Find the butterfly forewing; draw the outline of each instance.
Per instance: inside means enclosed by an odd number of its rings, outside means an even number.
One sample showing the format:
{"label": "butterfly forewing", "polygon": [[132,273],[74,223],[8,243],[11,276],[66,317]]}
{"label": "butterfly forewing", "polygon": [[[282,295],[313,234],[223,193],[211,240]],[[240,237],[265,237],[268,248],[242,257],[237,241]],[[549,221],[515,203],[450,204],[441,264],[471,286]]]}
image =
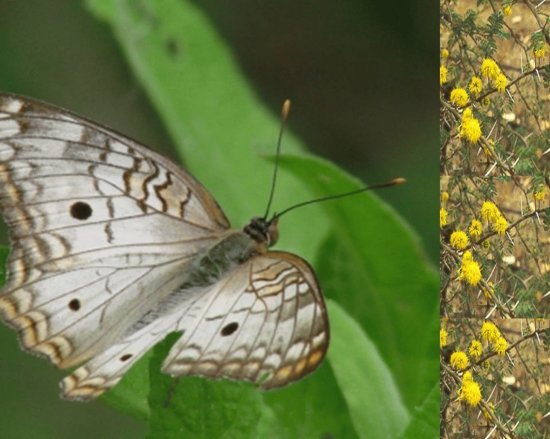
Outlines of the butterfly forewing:
{"label": "butterfly forewing", "polygon": [[0,93],[0,207],[9,229],[12,248],[8,261],[8,279],[0,294],[0,309],[5,319],[19,330],[23,347],[47,355],[55,364],[64,367],[73,365],[89,357],[115,339],[150,307],[182,282],[185,264],[203,249],[211,245],[228,226],[227,220],[213,199],[197,181],[168,161],[131,140],[58,109]]}

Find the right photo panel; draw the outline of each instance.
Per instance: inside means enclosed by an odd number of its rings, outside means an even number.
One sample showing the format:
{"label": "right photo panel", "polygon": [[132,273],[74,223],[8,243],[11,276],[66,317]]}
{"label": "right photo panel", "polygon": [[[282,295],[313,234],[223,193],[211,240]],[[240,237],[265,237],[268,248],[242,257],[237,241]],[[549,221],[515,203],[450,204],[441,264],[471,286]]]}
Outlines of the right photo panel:
{"label": "right photo panel", "polygon": [[441,388],[440,425],[442,438],[541,438],[550,436],[550,358],[549,354],[550,266],[550,1],[495,1],[440,1],[440,176],[440,380]]}

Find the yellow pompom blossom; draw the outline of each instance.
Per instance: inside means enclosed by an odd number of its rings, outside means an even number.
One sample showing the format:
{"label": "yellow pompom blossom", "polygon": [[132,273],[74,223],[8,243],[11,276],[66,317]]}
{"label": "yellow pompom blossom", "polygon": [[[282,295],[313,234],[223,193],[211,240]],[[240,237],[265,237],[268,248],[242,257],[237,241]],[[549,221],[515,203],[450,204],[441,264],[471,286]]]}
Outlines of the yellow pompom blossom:
{"label": "yellow pompom blossom", "polygon": [[480,359],[482,352],[482,346],[481,341],[473,339],[471,343],[468,351],[471,358],[477,361]]}
{"label": "yellow pompom blossom", "polygon": [[455,105],[458,107],[464,107],[468,104],[469,100],[469,97],[465,89],[461,88],[456,88],[451,91],[450,97],[450,101]]}
{"label": "yellow pompom blossom", "polygon": [[472,255],[470,251],[466,251],[463,256],[458,278],[462,281],[465,281],[471,285],[476,286],[480,282],[481,278],[481,270],[479,264],[474,260]]}
{"label": "yellow pompom blossom", "polygon": [[440,208],[440,228],[442,228],[447,225],[448,221],[448,213],[445,208]]}
{"label": "yellow pompom blossom", "polygon": [[499,66],[497,65],[495,61],[489,58],[485,58],[482,63],[481,68],[481,72],[483,77],[493,80],[501,73]]}
{"label": "yellow pompom blossom", "polygon": [[481,94],[482,90],[482,79],[477,76],[473,76],[470,81],[468,88],[468,89],[472,96],[476,98]]}
{"label": "yellow pompom blossom", "polygon": [[441,52],[441,58],[443,59],[447,59],[449,56],[449,51],[446,49],[442,49]]}
{"label": "yellow pompom blossom", "polygon": [[451,354],[450,361],[450,363],[453,368],[457,370],[463,370],[467,368],[469,364],[469,361],[467,356],[465,352],[461,351],[456,351]]}
{"label": "yellow pompom blossom", "polygon": [[537,47],[534,48],[533,53],[533,54],[536,59],[540,59],[544,57],[546,53],[547,47],[543,42],[542,44]]}
{"label": "yellow pompom blossom", "polygon": [[480,386],[477,382],[473,380],[472,375],[467,372],[463,375],[461,387],[458,391],[458,399],[467,402],[470,406],[475,407],[478,405],[482,398]]}
{"label": "yellow pompom blossom", "polygon": [[473,112],[471,108],[466,108],[463,110],[462,119],[462,120],[466,119],[470,119],[474,117],[473,114]]}
{"label": "yellow pompom blossom", "polygon": [[490,343],[494,343],[497,339],[501,338],[501,335],[499,330],[494,323],[493,323],[489,321],[485,321],[482,326],[481,331],[481,335],[482,339]]}
{"label": "yellow pompom blossom", "polygon": [[505,352],[508,347],[508,342],[501,336],[494,341],[493,346],[494,351],[500,356],[504,356]]}
{"label": "yellow pompom blossom", "polygon": [[459,137],[466,138],[469,142],[473,144],[477,143],[481,136],[481,129],[479,121],[474,117],[473,117],[471,109],[467,108],[464,112],[462,118],[461,124],[459,128]]}
{"label": "yellow pompom blossom", "polygon": [[449,195],[447,191],[443,191],[440,196],[442,203],[446,203],[448,201],[449,197]]}
{"label": "yellow pompom blossom", "polygon": [[458,250],[462,250],[466,248],[467,247],[469,242],[468,237],[465,232],[464,232],[460,230],[456,230],[451,234],[450,238],[450,242],[451,246]]}
{"label": "yellow pompom blossom", "polygon": [[440,331],[440,348],[444,348],[447,344],[448,333],[447,332],[445,329],[441,328]]}
{"label": "yellow pompom blossom", "polygon": [[481,211],[481,216],[485,221],[492,222],[496,221],[498,218],[502,216],[499,209],[498,208],[495,204],[489,201],[485,201],[482,206]]}
{"label": "yellow pompom blossom", "polygon": [[508,4],[509,5],[505,5],[502,10],[504,16],[510,16],[512,12],[512,6]]}
{"label": "yellow pompom blossom", "polygon": [[498,233],[498,235],[503,236],[505,233],[509,225],[507,221],[503,216],[499,216],[494,223],[493,226],[494,231]]}
{"label": "yellow pompom blossom", "polygon": [[440,85],[442,85],[446,83],[447,81],[447,77],[448,71],[447,67],[443,66],[440,66]]}
{"label": "yellow pompom blossom", "polygon": [[500,73],[499,73],[493,82],[495,87],[499,93],[504,93],[505,90],[508,84],[508,80],[504,74]]}
{"label": "yellow pompom blossom", "polygon": [[473,256],[471,252],[471,251],[468,250],[464,252],[462,260],[463,264],[465,262],[470,262],[474,261]]}
{"label": "yellow pompom blossom", "polygon": [[480,238],[482,233],[482,224],[479,220],[475,219],[473,219],[470,224],[469,228],[469,232],[470,236],[476,240]]}
{"label": "yellow pompom blossom", "polygon": [[533,197],[535,201],[542,201],[544,200],[546,196],[547,190],[545,186],[541,186],[533,193]]}

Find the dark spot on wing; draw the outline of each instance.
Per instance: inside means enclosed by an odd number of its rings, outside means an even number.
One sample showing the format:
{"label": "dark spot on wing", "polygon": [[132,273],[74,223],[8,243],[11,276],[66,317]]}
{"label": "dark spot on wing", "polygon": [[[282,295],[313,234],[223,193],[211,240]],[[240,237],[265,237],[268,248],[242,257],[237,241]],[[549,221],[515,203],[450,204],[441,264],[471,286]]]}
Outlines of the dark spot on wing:
{"label": "dark spot on wing", "polygon": [[80,220],[85,220],[89,218],[92,214],[92,210],[91,206],[87,203],[79,201],[71,205],[70,209],[70,213],[73,218]]}
{"label": "dark spot on wing", "polygon": [[237,322],[232,322],[222,328],[221,333],[222,336],[228,336],[232,334],[238,329],[239,325]]}

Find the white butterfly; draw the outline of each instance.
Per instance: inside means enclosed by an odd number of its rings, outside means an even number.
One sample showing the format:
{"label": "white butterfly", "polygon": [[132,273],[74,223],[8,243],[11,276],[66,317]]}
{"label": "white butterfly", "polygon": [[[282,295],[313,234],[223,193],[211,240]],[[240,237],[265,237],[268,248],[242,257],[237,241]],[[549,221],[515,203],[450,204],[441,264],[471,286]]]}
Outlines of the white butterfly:
{"label": "white butterfly", "polygon": [[23,97],[0,93],[0,207],[10,232],[11,251],[8,259],[7,282],[0,292],[0,314],[18,332],[23,349],[45,356],[60,369],[81,365],[61,383],[64,398],[88,401],[114,386],[142,355],[173,331],[182,333],[163,363],[162,371],[174,376],[191,375],[254,381],[266,389],[285,385],[313,371],[324,358],[330,337],[326,308],[315,274],[307,262],[293,254],[268,250],[277,240],[277,218],[255,218],[241,230],[232,229],[217,202],[197,180],[173,163],[132,140],[61,109]]}

